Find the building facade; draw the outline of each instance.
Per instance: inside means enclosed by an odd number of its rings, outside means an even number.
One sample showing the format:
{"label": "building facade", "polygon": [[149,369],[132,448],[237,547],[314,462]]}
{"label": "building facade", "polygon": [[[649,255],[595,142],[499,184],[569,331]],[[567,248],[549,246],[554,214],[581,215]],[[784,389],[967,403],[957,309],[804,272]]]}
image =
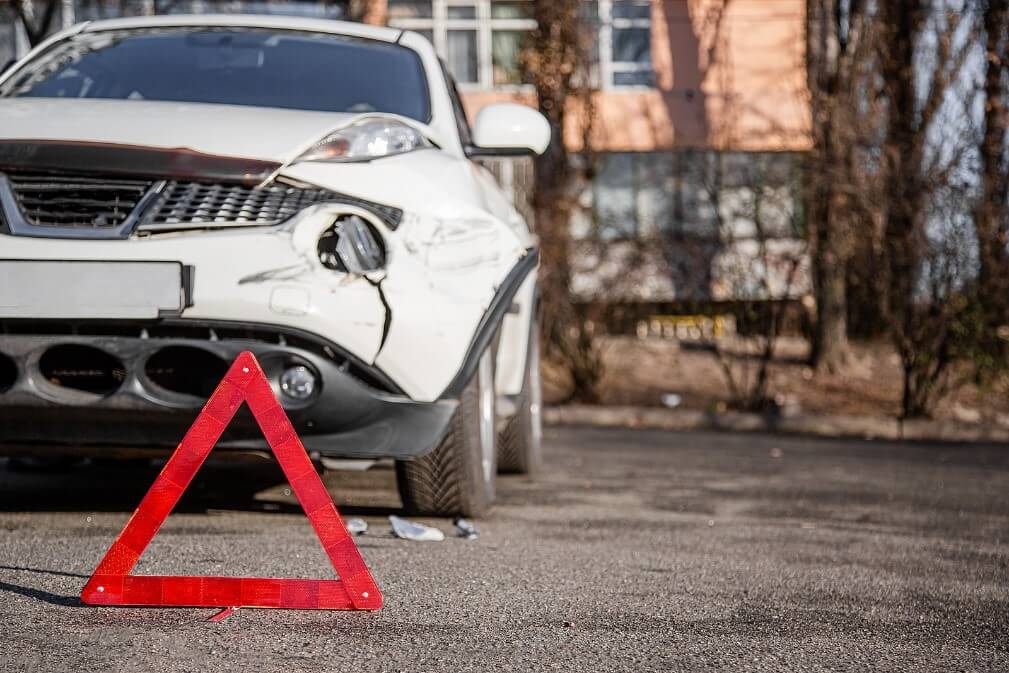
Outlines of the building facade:
{"label": "building facade", "polygon": [[[591,121],[573,113],[564,141],[578,162],[592,162],[571,227],[583,245],[576,287],[586,298],[604,295],[645,302],[753,298],[797,298],[808,292],[801,206],[801,158],[810,146],[809,98],[805,78],[804,0],[584,0],[583,18],[591,43],[588,79],[594,90]],[[535,104],[535,94],[523,76],[519,55],[534,24],[527,0],[354,0],[332,3],[266,0],[62,0],[59,24],[131,14],[223,12],[283,13],[330,18],[350,17],[421,32],[433,42],[462,91],[470,118],[485,105],[504,100]],[[533,176],[529,163],[497,162],[492,168],[522,206]],[[0,0],[0,60],[27,47],[24,37],[16,28],[9,8]]]}

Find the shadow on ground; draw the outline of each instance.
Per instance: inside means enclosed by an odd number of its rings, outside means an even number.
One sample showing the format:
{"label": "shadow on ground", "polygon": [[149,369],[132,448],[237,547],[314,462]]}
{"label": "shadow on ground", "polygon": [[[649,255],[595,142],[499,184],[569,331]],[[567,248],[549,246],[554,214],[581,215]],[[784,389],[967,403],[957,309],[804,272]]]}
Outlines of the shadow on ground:
{"label": "shadow on ground", "polygon": [[[162,461],[133,461],[93,463],[89,461],[62,467],[33,467],[2,460],[0,464],[0,512],[53,512],[66,511],[129,512],[135,509],[161,469]],[[213,510],[296,513],[302,511],[277,463],[265,459],[260,462],[208,462],[199,470],[174,512],[197,513]],[[327,472],[322,476],[343,514],[366,514],[381,515],[402,512],[396,495],[393,470],[381,465],[364,472]]]}

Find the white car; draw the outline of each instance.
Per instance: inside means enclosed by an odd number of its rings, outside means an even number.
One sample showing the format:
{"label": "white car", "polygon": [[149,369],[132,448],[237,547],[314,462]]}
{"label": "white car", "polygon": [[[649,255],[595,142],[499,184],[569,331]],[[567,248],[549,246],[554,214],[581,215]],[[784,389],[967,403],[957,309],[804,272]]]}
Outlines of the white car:
{"label": "white car", "polygon": [[[413,32],[341,22],[255,16],[176,16],[105,21],[77,26],[52,38],[0,75],[0,451],[12,457],[57,452],[80,456],[174,448],[233,358],[244,349],[255,353],[312,456],[395,460],[404,505],[415,512],[480,515],[492,504],[496,470],[529,471],[540,461],[540,431],[536,287],[537,247],[530,228],[476,157],[543,152],[550,140],[550,126],[536,110],[510,103],[482,109],[471,131],[454,85],[427,39]],[[218,443],[220,448],[262,451],[266,442],[244,410]]]}

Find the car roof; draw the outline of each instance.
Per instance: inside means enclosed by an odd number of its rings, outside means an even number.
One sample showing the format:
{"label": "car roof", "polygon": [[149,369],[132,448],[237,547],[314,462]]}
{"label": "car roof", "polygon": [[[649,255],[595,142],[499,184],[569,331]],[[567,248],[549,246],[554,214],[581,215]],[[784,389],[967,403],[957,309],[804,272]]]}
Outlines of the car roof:
{"label": "car roof", "polygon": [[202,14],[200,15],[168,15],[114,19],[89,22],[82,27],[82,32],[97,32],[101,31],[161,27],[228,27],[259,28],[306,31],[350,36],[390,42],[397,42],[402,34],[401,30],[361,23],[310,18],[266,15],[222,14]]}

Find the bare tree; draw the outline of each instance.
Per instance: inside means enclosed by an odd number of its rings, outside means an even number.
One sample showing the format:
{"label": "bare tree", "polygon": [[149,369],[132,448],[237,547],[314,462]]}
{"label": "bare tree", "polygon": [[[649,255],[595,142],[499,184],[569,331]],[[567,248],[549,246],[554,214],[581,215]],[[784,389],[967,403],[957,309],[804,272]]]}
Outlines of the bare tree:
{"label": "bare tree", "polygon": [[800,288],[808,274],[808,247],[804,241],[797,165],[788,155],[750,155],[745,159],[731,151],[738,134],[742,105],[733,93],[737,90],[728,42],[731,37],[722,24],[731,0],[724,0],[709,17],[713,37],[708,55],[709,62],[721,62],[719,88],[729,96],[712,135],[722,144],[703,154],[699,184],[710,207],[717,250],[707,272],[714,286],[713,299],[729,302],[738,324],[746,324],[746,331],[730,341],[713,340],[711,346],[722,370],[733,407],[753,411],[772,411],[774,403],[770,388],[770,371],[789,305],[806,288]]}
{"label": "bare tree", "polygon": [[536,231],[540,239],[541,261],[541,319],[547,357],[560,362],[570,375],[573,383],[572,399],[594,403],[598,398],[598,384],[602,376],[602,357],[585,318],[574,304],[571,289],[572,270],[571,265],[572,244],[570,230],[571,217],[576,208],[576,186],[581,177],[572,165],[565,143],[565,130],[570,124],[568,112],[575,108],[582,126],[583,144],[587,151],[592,117],[592,94],[588,76],[588,39],[586,23],[582,19],[582,2],[578,0],[532,0],[531,14],[538,24],[521,55],[523,70],[536,90],[539,109],[549,121],[553,138],[547,151],[536,159],[533,204]]}
{"label": "bare tree", "polygon": [[704,158],[701,181],[714,218],[721,251],[713,261],[722,299],[731,302],[736,320],[747,325],[745,332],[730,340],[712,340],[710,347],[717,358],[729,391],[730,403],[737,408],[752,411],[770,411],[774,406],[770,385],[770,371],[790,303],[804,291],[803,280],[808,277],[807,246],[801,234],[800,198],[796,191],[798,164],[786,155],[762,155],[743,163],[733,162],[730,154],[709,152]]}
{"label": "bare tree", "polygon": [[[962,80],[962,69],[970,50],[976,43],[969,32],[973,15],[963,3],[927,0],[891,0],[879,4],[879,38],[876,43],[882,93],[887,108],[881,167],[884,190],[884,235],[880,268],[886,280],[883,287],[886,316],[903,368],[902,414],[906,417],[927,415],[946,388],[945,379],[960,353],[964,330],[969,327],[972,303],[957,287],[957,273],[946,273],[941,249],[937,250],[929,233],[930,223],[940,228],[940,240],[945,244],[956,221],[940,209],[954,194],[949,188],[956,182],[963,154],[970,145],[963,137],[949,136],[938,124],[945,106],[970,97],[950,95]],[[960,109],[961,119],[967,111]]]}
{"label": "bare tree", "polygon": [[863,94],[861,87],[871,55],[871,12],[865,0],[807,0],[807,80],[810,93],[813,149],[808,156],[806,176],[806,212],[808,233],[811,244],[816,311],[811,356],[816,366],[832,373],[842,371],[849,358],[848,333],[847,267],[852,251],[858,216],[857,151],[863,118],[858,101]]}
{"label": "bare tree", "polygon": [[983,4],[983,26],[985,42],[984,111],[984,131],[980,146],[981,193],[976,216],[976,223],[979,252],[979,287],[991,317],[996,320],[1005,320],[1005,294],[1009,289],[1001,280],[1005,277],[1004,270],[1008,262],[1006,247],[1009,241],[1009,165],[1005,150],[1009,139],[1009,0],[986,0]]}

